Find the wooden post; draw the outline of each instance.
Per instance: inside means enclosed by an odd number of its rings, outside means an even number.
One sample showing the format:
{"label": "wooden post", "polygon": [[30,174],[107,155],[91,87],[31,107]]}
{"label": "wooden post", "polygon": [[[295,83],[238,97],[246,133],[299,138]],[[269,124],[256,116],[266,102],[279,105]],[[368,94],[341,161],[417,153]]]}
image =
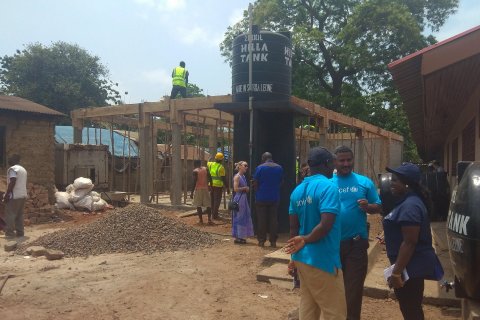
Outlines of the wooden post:
{"label": "wooden post", "polygon": [[358,143],[357,153],[356,158],[357,160],[355,164],[355,168],[357,172],[365,175],[368,174],[364,171],[366,170],[365,163],[365,155],[364,134],[362,129],[357,129],[356,134],[356,136]]}
{"label": "wooden post", "polygon": [[171,100],[170,111],[170,115],[172,138],[172,168],[171,187],[170,191],[171,195],[171,199],[172,205],[181,205],[182,179],[182,174],[181,151],[181,118],[176,109],[176,100]]}
{"label": "wooden post", "polygon": [[76,143],[81,144],[82,142],[82,137],[83,123],[82,119],[80,119],[74,118],[73,120],[72,118],[73,134],[73,142]]}
{"label": "wooden post", "polygon": [[209,126],[210,132],[210,134],[208,138],[208,141],[210,153],[210,160],[214,159],[215,155],[217,152],[217,134],[218,134],[217,130],[217,126]]}
{"label": "wooden post", "polygon": [[150,113],[143,112],[144,107],[143,103],[139,103],[139,137],[140,159],[140,199],[141,203],[149,203],[150,201],[149,197],[152,193],[153,179],[152,150],[151,118]]}
{"label": "wooden post", "polygon": [[323,147],[328,148],[327,143],[328,143],[327,138],[328,131],[329,127],[329,121],[327,118],[323,117],[322,117],[318,119],[319,129],[319,145]]}

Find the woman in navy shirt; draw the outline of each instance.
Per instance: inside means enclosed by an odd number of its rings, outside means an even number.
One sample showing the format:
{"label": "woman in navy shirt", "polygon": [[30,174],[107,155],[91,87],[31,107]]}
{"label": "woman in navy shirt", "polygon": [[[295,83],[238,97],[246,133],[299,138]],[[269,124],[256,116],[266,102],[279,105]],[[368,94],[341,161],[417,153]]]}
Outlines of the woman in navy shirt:
{"label": "woman in navy shirt", "polygon": [[[389,286],[394,288],[395,294],[399,302],[404,319],[420,320],[424,319],[422,307],[424,284],[424,279],[437,280],[443,278],[443,270],[432,246],[432,239],[428,211],[430,207],[428,194],[424,188],[420,185],[421,175],[420,169],[415,164],[405,163],[395,169],[385,168],[392,173],[391,192],[400,199],[393,210],[385,217],[383,223],[387,255],[391,264],[395,265],[391,276],[388,280]],[[406,268],[409,278],[406,282],[402,273]]]}

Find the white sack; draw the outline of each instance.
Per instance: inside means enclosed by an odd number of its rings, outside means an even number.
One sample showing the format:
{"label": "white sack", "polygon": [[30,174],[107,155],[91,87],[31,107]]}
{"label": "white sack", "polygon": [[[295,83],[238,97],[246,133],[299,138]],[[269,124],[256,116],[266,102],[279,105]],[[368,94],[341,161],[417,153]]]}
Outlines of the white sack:
{"label": "white sack", "polygon": [[92,206],[92,210],[95,211],[103,210],[107,205],[108,205],[106,201],[102,199],[101,199],[98,201],[93,202]]}
{"label": "white sack", "polygon": [[69,201],[69,199],[70,195],[66,192],[57,192],[59,191],[55,192],[56,204],[57,208],[60,209],[74,209],[74,207]]}
{"label": "white sack", "polygon": [[92,211],[92,207],[93,201],[92,197],[87,195],[87,196],[84,197],[75,202],[74,205],[76,209],[85,209],[91,212]]}
{"label": "white sack", "polygon": [[90,192],[93,189],[94,185],[91,180],[92,179],[82,177],[78,177],[80,178],[75,179],[73,185],[75,189],[75,190],[82,189],[89,189]]}

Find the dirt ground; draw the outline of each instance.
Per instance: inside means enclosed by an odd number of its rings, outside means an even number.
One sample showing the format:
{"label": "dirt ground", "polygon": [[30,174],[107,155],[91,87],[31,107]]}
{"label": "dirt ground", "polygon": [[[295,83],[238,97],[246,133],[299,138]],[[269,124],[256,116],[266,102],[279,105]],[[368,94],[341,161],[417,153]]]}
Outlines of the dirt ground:
{"label": "dirt ground", "polygon": [[[183,222],[214,234],[221,241],[210,248],[188,251],[169,252],[146,255],[141,253],[100,255],[86,258],[67,258],[56,261],[48,261],[44,257],[32,258],[0,251],[0,275],[15,275],[6,282],[0,296],[0,314],[2,319],[196,319],[256,319],[269,320],[286,319],[289,312],[297,307],[299,300],[299,292],[256,281],[256,273],[266,267],[263,263],[263,256],[274,249],[257,247],[255,239],[249,239],[247,245],[235,245],[232,238],[228,235],[230,226],[226,219],[214,226],[197,225],[197,217],[178,218]],[[380,300],[365,298],[362,313],[364,319],[402,319],[397,302],[390,300]],[[26,232],[28,241],[59,228],[73,228],[77,225],[94,220],[98,215],[87,216],[74,212],[66,215],[73,219],[67,222],[27,227]],[[425,306],[426,319],[459,319],[459,310]],[[178,213],[171,211],[169,215],[175,218]],[[3,247],[5,240],[1,235],[0,243]]]}

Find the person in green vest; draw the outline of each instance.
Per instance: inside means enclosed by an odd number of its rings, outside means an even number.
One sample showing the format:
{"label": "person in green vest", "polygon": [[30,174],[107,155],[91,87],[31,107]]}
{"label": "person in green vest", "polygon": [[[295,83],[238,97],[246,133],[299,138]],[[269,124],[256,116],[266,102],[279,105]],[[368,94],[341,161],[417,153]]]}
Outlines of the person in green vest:
{"label": "person in green vest", "polygon": [[226,178],[225,168],[222,163],[224,158],[223,153],[218,152],[215,156],[215,162],[210,161],[207,163],[209,184],[210,186],[211,203],[212,215],[213,219],[218,220],[219,218],[219,207],[221,202],[223,190],[225,186],[228,195],[230,192]]}
{"label": "person in green vest", "polygon": [[173,69],[172,74],[172,83],[173,85],[170,98],[175,99],[179,92],[183,98],[186,98],[187,94],[186,89],[187,88],[189,72],[188,71],[185,67],[185,63],[184,61],[180,61],[179,66]]}

